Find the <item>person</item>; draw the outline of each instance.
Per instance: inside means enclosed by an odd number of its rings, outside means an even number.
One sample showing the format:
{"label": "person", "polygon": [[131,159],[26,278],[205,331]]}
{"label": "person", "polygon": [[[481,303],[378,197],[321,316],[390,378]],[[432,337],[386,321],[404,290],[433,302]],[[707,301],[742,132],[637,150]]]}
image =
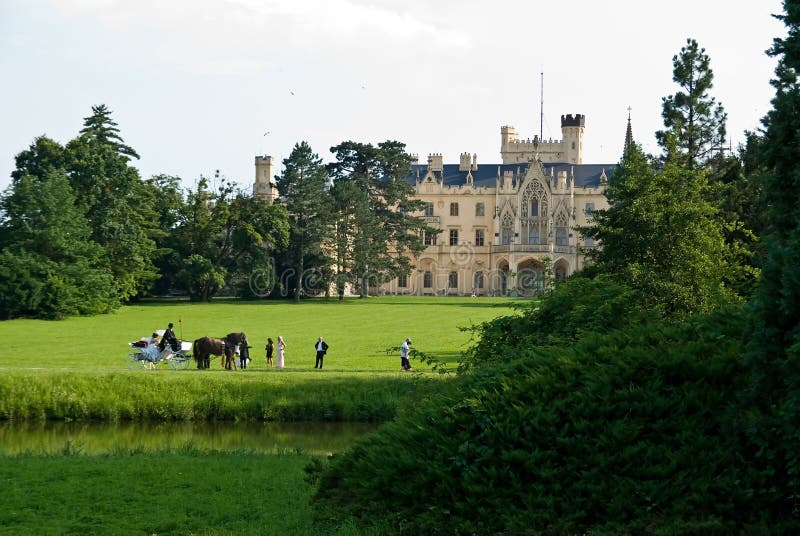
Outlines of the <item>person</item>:
{"label": "person", "polygon": [[274,344],[272,339],[268,338],[265,348],[266,352],[266,358],[267,364],[271,367],[273,366],[273,362]]}
{"label": "person", "polygon": [[151,337],[148,342],[148,346],[158,346],[159,344],[159,338],[158,334],[155,332],[153,333],[152,333]]}
{"label": "person", "polygon": [[324,338],[320,336],[315,344],[316,356],[316,360],[314,368],[323,369],[323,360],[326,353],[329,347],[327,343],[322,339]]}
{"label": "person", "polygon": [[246,341],[239,344],[240,368],[242,369],[246,369],[249,361],[250,361],[249,354],[249,347]]}
{"label": "person", "polygon": [[286,345],[284,340],[283,340],[282,336],[278,336],[278,351],[276,363],[276,368],[284,368],[285,364],[284,360],[285,356],[285,349]]}
{"label": "person", "polygon": [[173,330],[173,323],[169,322],[168,326],[163,335],[159,344],[159,350],[163,351],[166,347],[168,343],[172,351],[178,351],[180,348],[180,344]]}
{"label": "person", "polygon": [[406,338],[404,342],[401,345],[400,353],[401,357],[401,370],[406,371],[412,370],[409,359],[409,348],[412,344],[411,338]]}

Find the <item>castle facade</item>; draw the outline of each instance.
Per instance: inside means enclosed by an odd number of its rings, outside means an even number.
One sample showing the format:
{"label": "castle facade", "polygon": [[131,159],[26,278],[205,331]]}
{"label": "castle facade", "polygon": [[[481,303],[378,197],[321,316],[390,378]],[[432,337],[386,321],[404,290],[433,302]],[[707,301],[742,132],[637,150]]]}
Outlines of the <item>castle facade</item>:
{"label": "castle facade", "polygon": [[[561,115],[562,139],[558,141],[534,139],[520,140],[514,127],[501,126],[501,163],[479,164],[476,154],[462,153],[458,164],[444,164],[442,154],[429,154],[426,164],[413,163],[411,175],[406,179],[415,189],[415,197],[425,202],[424,217],[430,227],[438,229],[440,233],[422,237],[426,247],[417,260],[415,270],[371,290],[376,293],[419,295],[535,295],[548,277],[564,278],[583,267],[587,250],[596,246],[588,239],[583,239],[575,229],[591,223],[593,210],[608,208],[604,185],[616,164],[583,164],[584,115]],[[275,175],[272,157],[256,157],[256,179],[253,195],[266,199],[274,199],[277,193],[271,178]]]}

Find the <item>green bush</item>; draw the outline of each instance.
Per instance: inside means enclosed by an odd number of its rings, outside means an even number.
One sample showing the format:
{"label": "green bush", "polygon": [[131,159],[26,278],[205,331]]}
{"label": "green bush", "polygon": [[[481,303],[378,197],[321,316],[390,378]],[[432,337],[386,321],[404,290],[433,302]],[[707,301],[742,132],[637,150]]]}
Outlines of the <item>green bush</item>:
{"label": "green bush", "polygon": [[333,458],[321,476],[316,498],[320,518],[347,515],[392,526],[398,533],[489,534],[500,532],[515,534],[708,534],[796,532],[800,528],[791,516],[783,518],[777,505],[760,501],[755,489],[763,485],[763,475],[749,463],[752,448],[744,431],[747,421],[739,403],[750,379],[739,355],[747,337],[746,316],[741,309],[728,309],[679,324],[656,323],[635,325],[604,335],[587,335],[571,347],[521,350],[509,363],[477,368],[458,385],[420,404],[417,410],[386,426],[343,455]]}

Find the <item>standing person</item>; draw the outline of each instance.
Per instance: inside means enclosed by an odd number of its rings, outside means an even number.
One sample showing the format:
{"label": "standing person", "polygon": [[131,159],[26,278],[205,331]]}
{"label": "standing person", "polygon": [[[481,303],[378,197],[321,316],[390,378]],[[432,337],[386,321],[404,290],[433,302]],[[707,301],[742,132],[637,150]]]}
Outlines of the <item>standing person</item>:
{"label": "standing person", "polygon": [[239,344],[240,368],[242,369],[246,369],[249,361],[250,360],[249,355],[249,347],[246,341]]}
{"label": "standing person", "polygon": [[406,371],[412,370],[408,356],[409,356],[409,348],[412,344],[411,338],[406,338],[404,342],[401,345],[400,353],[401,357],[401,370]]}
{"label": "standing person", "polygon": [[315,368],[323,369],[323,360],[329,346],[323,339],[324,338],[320,336],[315,344],[316,356]]}
{"label": "standing person", "polygon": [[273,366],[273,362],[274,344],[272,339],[268,338],[265,348],[266,354],[266,358],[267,364],[271,367]]}
{"label": "standing person", "polygon": [[285,349],[286,345],[284,340],[283,340],[282,336],[278,336],[278,353],[276,363],[276,368],[284,368],[285,364],[284,360],[285,356]]}

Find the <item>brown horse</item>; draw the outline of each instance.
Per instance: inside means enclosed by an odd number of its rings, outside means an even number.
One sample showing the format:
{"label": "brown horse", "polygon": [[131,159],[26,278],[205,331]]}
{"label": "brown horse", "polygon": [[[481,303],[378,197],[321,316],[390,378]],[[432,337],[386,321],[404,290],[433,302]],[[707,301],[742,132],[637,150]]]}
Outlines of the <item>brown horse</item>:
{"label": "brown horse", "polygon": [[247,339],[245,333],[230,333],[223,339],[219,339],[206,336],[194,341],[193,346],[193,355],[199,369],[206,369],[210,368],[210,355],[215,355],[222,356],[221,365],[227,369],[236,369],[235,358],[235,352],[237,345],[247,345]]}

